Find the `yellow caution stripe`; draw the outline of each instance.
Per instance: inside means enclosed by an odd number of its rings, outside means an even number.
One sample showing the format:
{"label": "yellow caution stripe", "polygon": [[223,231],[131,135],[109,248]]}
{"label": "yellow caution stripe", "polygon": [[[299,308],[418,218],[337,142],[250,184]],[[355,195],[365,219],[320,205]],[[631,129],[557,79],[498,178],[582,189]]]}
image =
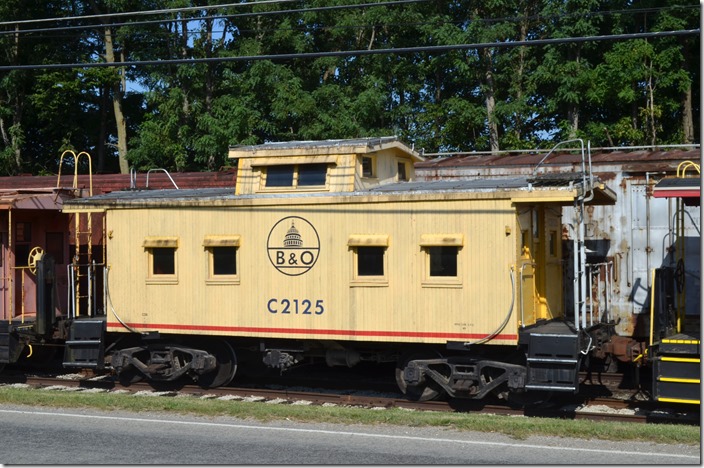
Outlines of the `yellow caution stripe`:
{"label": "yellow caution stripe", "polygon": [[684,344],[699,345],[701,341],[697,340],[682,340],[668,339],[664,339],[660,342],[670,344]]}
{"label": "yellow caution stripe", "polygon": [[700,384],[700,379],[687,379],[677,378],[663,377],[659,377],[658,380],[662,382],[686,383],[689,384]]}
{"label": "yellow caution stripe", "polygon": [[657,400],[661,402],[674,403],[696,404],[698,405],[700,404],[700,400],[688,400],[684,399],[664,398],[658,398]]}
{"label": "yellow caution stripe", "polygon": [[663,361],[672,362],[694,363],[700,363],[700,359],[698,358],[686,358],[666,357],[659,358]]}

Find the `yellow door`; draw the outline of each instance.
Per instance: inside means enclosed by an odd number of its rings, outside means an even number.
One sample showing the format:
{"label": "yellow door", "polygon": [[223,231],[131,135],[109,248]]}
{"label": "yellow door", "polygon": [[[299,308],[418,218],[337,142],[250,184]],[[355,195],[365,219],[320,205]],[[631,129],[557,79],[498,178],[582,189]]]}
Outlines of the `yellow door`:
{"label": "yellow door", "polygon": [[517,276],[521,321],[524,326],[530,325],[541,319],[550,319],[559,315],[562,308],[562,287],[561,208],[557,206],[536,205],[520,207],[518,221],[521,234],[520,260],[517,266]]}

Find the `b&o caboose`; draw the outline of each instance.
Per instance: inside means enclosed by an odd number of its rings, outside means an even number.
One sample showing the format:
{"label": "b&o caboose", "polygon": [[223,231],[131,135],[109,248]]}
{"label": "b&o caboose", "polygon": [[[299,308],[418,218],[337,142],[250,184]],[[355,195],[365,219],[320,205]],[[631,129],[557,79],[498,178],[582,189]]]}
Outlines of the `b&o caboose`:
{"label": "b&o caboose", "polygon": [[[282,370],[313,359],[323,359],[330,365],[352,366],[362,361],[396,361],[396,379],[402,391],[414,399],[430,399],[442,394],[470,398],[530,391],[577,392],[580,363],[600,343],[608,339],[609,326],[591,315],[584,271],[583,214],[586,204],[613,204],[616,195],[590,175],[588,151],[582,150],[582,171],[558,176],[543,174],[537,166],[533,176],[497,180],[414,182],[414,163],[423,158],[393,137],[364,139],[276,143],[230,149],[229,157],[237,161],[238,169],[235,189],[167,190],[119,192],[64,202],[66,213],[100,213],[105,216],[108,314],[74,317],[67,343],[65,366],[102,368],[106,360],[124,380],[171,381],[188,374],[205,387],[224,385],[236,377],[238,369],[263,365]],[[561,207],[575,207],[573,261],[563,265]],[[575,286],[563,288],[563,268],[574,269]],[[575,292],[573,297],[565,297],[565,288]]]}

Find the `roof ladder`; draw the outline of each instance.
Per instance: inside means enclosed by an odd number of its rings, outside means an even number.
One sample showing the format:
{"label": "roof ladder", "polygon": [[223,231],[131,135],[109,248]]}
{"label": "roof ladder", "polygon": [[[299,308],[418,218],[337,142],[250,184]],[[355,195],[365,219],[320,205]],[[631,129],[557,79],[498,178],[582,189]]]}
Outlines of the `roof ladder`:
{"label": "roof ladder", "polygon": [[[92,301],[93,297],[91,293],[94,286],[94,266],[92,246],[93,240],[91,211],[84,213],[74,213],[74,244],[75,251],[72,262],[69,268],[69,275],[72,283],[69,311],[69,318],[75,318],[83,315],[92,316],[93,306]],[[78,169],[80,158],[84,155],[88,162],[89,180],[89,196],[92,196],[92,163],[90,155],[86,152],[81,152],[77,154],[71,150],[67,150],[62,153],[59,166],[59,178],[57,182],[57,189],[60,185],[61,169],[65,155],[69,154],[73,155],[74,175],[72,188],[78,193]],[[81,246],[85,246],[85,251],[82,250]],[[85,305],[85,312],[82,310]]]}
{"label": "roof ladder", "polygon": [[587,303],[590,296],[587,287],[587,276],[585,234],[585,204],[594,197],[593,187],[594,183],[591,168],[590,142],[588,140],[586,148],[583,139],[573,139],[560,142],[553,147],[541,160],[533,170],[534,177],[540,167],[556,150],[559,146],[570,143],[579,143],[581,155],[581,165],[582,185],[581,192],[574,201],[573,236],[573,278],[574,326],[578,331],[587,328]]}

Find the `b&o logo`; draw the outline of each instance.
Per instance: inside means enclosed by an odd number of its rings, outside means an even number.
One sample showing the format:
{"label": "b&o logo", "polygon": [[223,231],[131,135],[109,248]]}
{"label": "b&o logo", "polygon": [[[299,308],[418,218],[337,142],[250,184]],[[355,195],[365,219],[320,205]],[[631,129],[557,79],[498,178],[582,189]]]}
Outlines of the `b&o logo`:
{"label": "b&o logo", "polygon": [[318,259],[320,248],[320,242],[318,234],[312,224],[303,218],[295,216],[291,216],[282,219],[274,225],[269,234],[267,241],[267,247],[269,259],[273,266],[282,273],[289,276],[299,276],[310,270]]}

